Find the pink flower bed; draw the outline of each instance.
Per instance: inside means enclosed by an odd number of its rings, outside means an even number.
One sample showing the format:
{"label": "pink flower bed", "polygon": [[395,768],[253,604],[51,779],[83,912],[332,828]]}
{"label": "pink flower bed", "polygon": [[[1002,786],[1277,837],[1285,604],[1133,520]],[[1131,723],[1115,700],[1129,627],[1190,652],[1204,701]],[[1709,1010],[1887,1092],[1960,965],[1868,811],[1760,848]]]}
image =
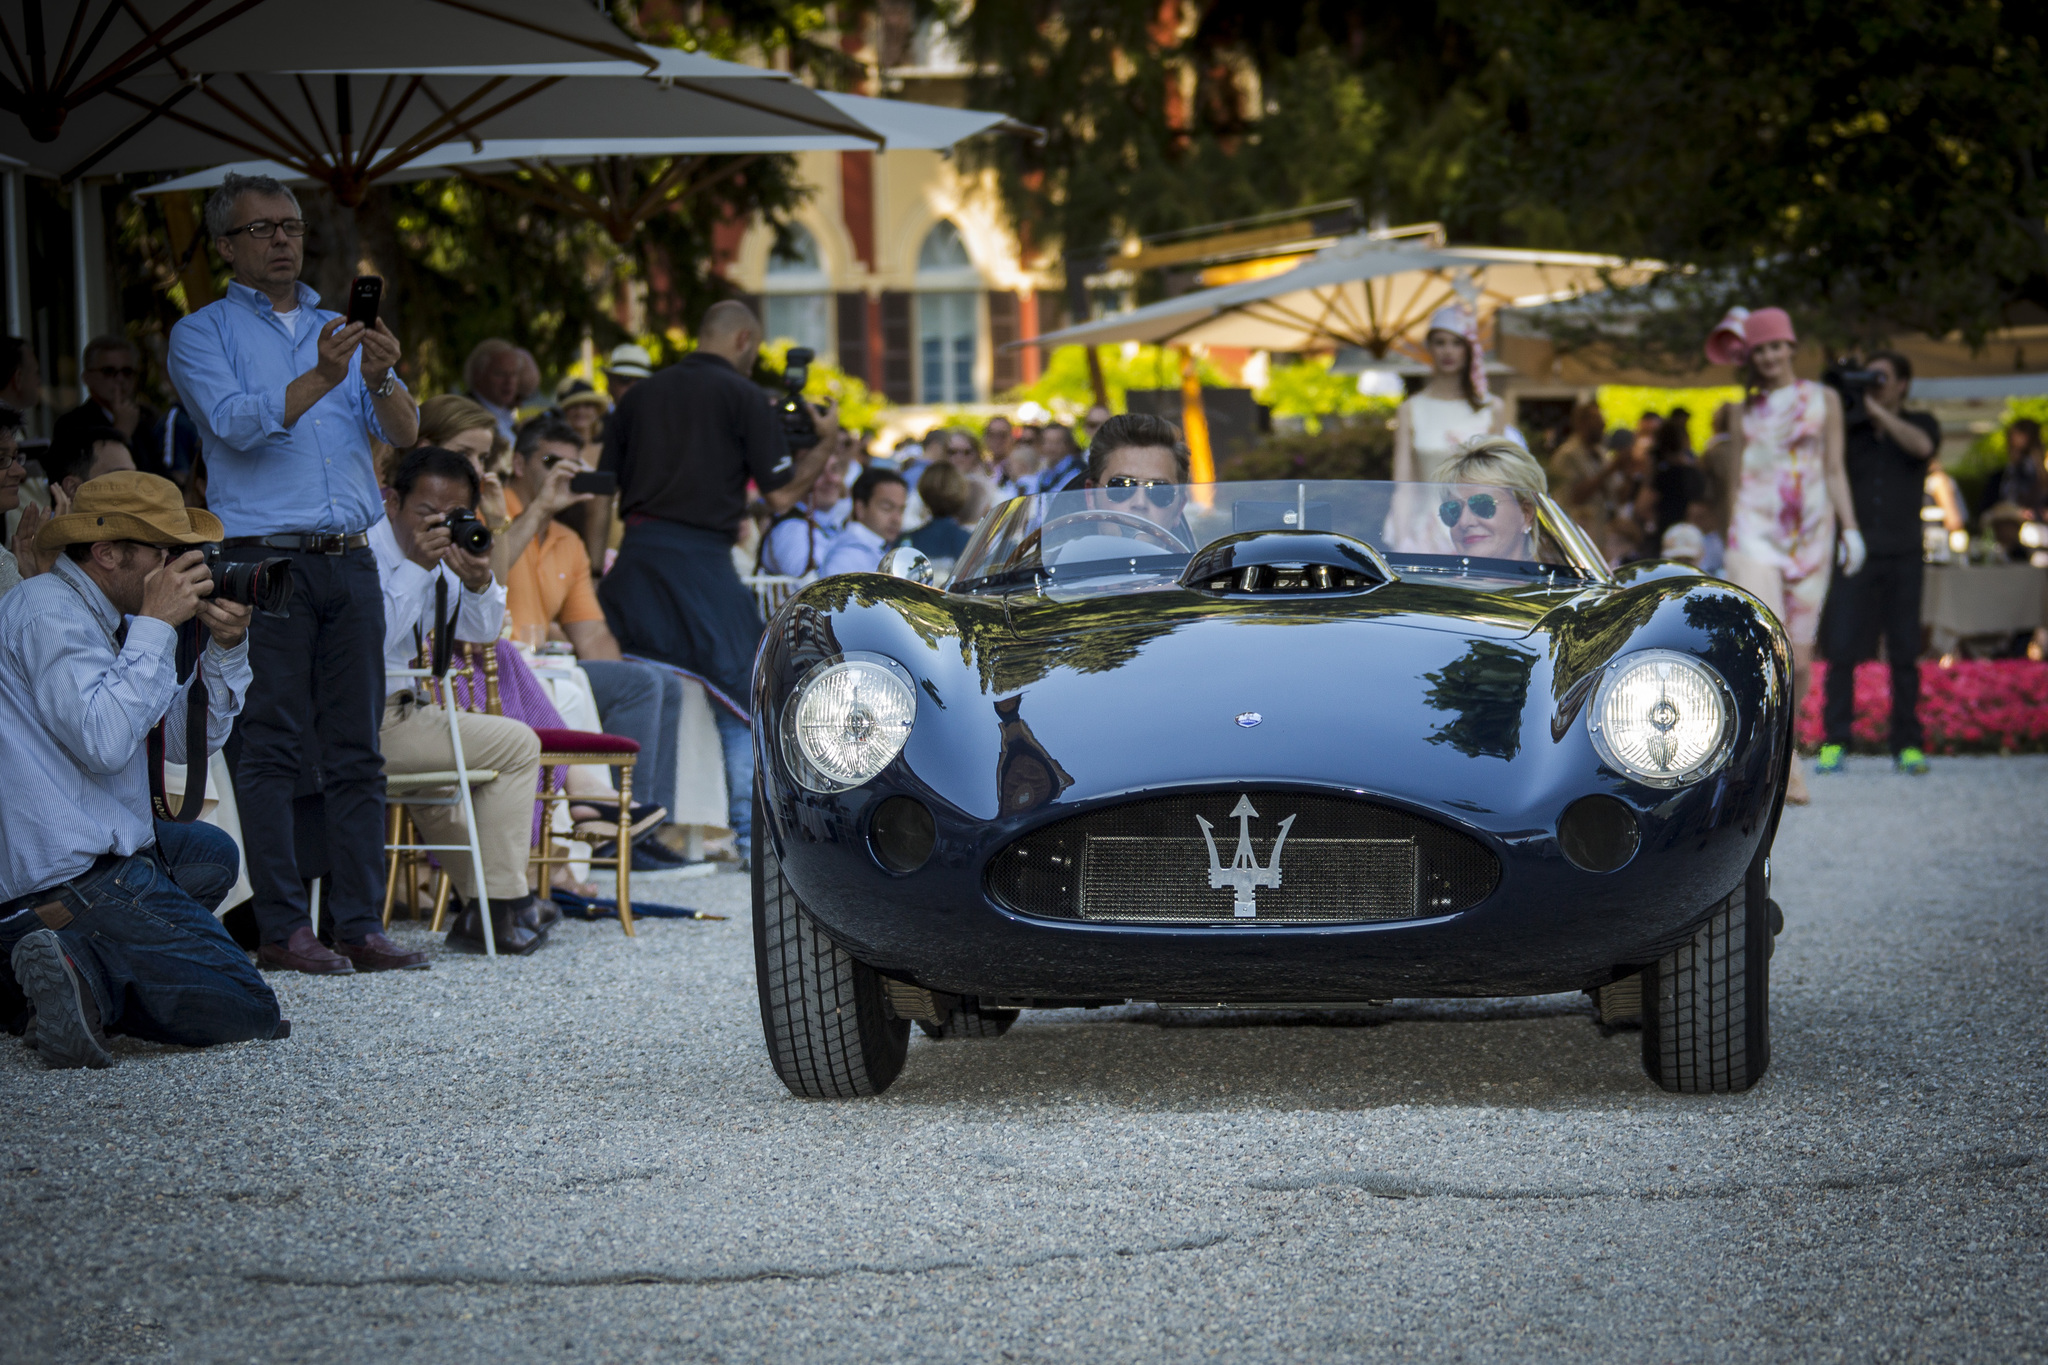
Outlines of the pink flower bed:
{"label": "pink flower bed", "polygon": [[[1959,661],[1947,667],[1922,661],[1919,713],[1930,753],[1944,754],[2048,751],[2048,662],[2027,660]],[[1853,750],[1889,753],[1890,677],[1888,664],[1872,661],[1857,665],[1854,694]],[[1795,730],[1800,749],[1811,754],[1822,742],[1823,682],[1827,664],[1817,663]]]}

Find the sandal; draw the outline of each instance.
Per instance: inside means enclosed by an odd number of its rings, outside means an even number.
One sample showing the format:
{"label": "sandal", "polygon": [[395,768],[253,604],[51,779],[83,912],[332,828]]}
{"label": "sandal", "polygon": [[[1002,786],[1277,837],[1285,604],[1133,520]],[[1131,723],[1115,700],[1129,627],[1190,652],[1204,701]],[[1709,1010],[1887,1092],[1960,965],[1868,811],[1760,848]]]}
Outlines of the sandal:
{"label": "sandal", "polygon": [[[589,819],[573,821],[572,835],[585,842],[595,843],[615,840],[620,836],[616,820]],[[632,836],[636,839],[650,830],[666,822],[668,813],[663,806],[637,806],[633,812],[634,818],[630,827]],[[577,801],[578,806],[588,805],[601,809],[603,803]]]}

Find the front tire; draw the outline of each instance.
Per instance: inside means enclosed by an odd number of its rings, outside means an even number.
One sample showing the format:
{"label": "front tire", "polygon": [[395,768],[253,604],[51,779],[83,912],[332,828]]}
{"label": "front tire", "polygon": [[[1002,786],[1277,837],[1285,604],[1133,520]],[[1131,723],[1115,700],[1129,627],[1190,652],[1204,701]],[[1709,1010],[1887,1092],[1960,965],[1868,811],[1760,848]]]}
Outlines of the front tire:
{"label": "front tire", "polygon": [[1762,1077],[1769,1063],[1769,962],[1772,944],[1771,904],[1753,883],[1754,874],[1701,924],[1691,940],[1642,972],[1643,1061],[1646,1072],[1662,1088],[1673,1093],[1728,1093],[1746,1091]]}
{"label": "front tire", "polygon": [[887,1016],[882,978],[826,937],[780,872],[771,833],[763,828],[754,846],[754,928],[758,988],[765,1041],[776,1073],[793,1094],[806,1099],[841,1099],[880,1094],[899,1076],[907,1056],[910,1022]]}

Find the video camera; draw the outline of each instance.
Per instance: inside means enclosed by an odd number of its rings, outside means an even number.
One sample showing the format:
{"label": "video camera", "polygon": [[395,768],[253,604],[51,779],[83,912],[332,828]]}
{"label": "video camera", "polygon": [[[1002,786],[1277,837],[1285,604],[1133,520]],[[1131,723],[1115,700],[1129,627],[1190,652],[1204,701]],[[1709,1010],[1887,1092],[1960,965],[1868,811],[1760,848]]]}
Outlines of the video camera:
{"label": "video camera", "polygon": [[287,617],[292,585],[291,562],[283,557],[246,562],[231,562],[224,559],[220,544],[210,543],[203,546],[204,562],[212,577],[212,600],[251,606],[267,616]]}
{"label": "video camera", "polygon": [[1882,372],[1861,366],[1860,362],[1841,360],[1831,365],[1822,375],[1822,382],[1837,391],[1841,399],[1845,426],[1863,425],[1871,422],[1866,403],[1867,394],[1873,388],[1881,386],[1887,378]]}
{"label": "video camera", "polygon": [[815,358],[815,352],[809,348],[793,347],[788,351],[782,376],[783,392],[776,404],[789,445],[794,450],[804,450],[816,445],[820,438],[811,406],[802,396],[808,381],[809,366]]}
{"label": "video camera", "polygon": [[485,555],[490,549],[494,540],[490,528],[467,507],[458,507],[447,513],[443,522],[455,544],[472,555]]}

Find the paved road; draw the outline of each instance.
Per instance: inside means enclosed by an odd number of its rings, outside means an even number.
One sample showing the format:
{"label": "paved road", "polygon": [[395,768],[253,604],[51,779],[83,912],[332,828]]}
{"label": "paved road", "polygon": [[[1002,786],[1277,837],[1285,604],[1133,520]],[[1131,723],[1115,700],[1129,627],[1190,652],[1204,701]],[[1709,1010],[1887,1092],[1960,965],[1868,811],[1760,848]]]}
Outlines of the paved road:
{"label": "paved road", "polygon": [[1789,924],[1776,956],[1775,1068],[1748,1096],[1680,1100],[1648,1086],[1631,1035],[1601,1037],[1577,999],[1394,1005],[1368,1014],[1277,1021],[1126,1011],[1029,1016],[1003,1041],[914,1045],[906,1077],[881,1101],[819,1106],[787,1097],[760,1052],[742,879],[722,876],[667,892],[736,915],[730,923],[649,922],[635,943],[602,926],[569,925],[538,959],[498,965],[443,958],[429,974],[278,983],[296,1030],[290,1042],[186,1054],[125,1045],[115,1072],[48,1074],[18,1047],[0,1047],[0,1358],[41,1361],[934,1360],[1475,1360],[2034,1360],[2048,1353],[2048,1125],[2044,1125],[2048,759],[1945,761],[1920,782],[1862,762],[1786,819],[1776,873]]}

